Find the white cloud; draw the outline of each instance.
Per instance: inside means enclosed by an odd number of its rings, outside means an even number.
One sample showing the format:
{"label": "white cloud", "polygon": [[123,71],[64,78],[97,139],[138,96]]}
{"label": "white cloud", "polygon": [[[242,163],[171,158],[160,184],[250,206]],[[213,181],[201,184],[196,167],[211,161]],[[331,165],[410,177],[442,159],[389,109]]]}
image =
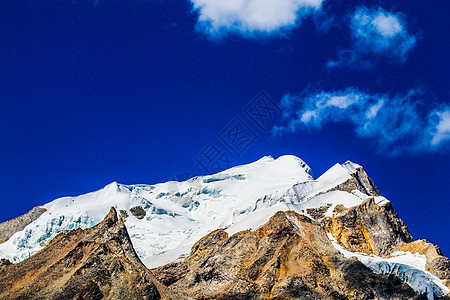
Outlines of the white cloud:
{"label": "white cloud", "polygon": [[432,145],[438,145],[450,139],[450,108],[446,108],[446,109],[439,111],[435,111],[433,114],[432,118],[437,119],[437,125],[436,123],[433,127],[433,124],[431,129],[433,133],[433,137],[431,141]]}
{"label": "white cloud", "polygon": [[286,131],[294,132],[300,129],[320,129],[324,124],[332,122],[346,122],[354,125],[356,135],[363,138],[370,138],[379,151],[396,155],[406,151],[416,152],[421,151],[435,151],[441,149],[450,142],[450,108],[429,111],[422,103],[421,99],[422,93],[414,89],[403,95],[372,95],[361,91],[355,88],[348,88],[341,91],[309,93],[304,91],[301,95],[286,95],[280,103],[283,110],[283,123],[279,126],[274,127],[273,132],[278,135]]}
{"label": "white cloud", "polygon": [[344,109],[348,107],[353,104],[357,103],[359,99],[359,96],[357,95],[347,95],[343,96],[334,96],[327,100],[326,105],[327,106],[335,106],[339,108]]}
{"label": "white cloud", "polygon": [[309,123],[312,119],[319,117],[317,115],[317,113],[318,112],[309,110],[307,111],[306,111],[301,114],[301,119],[300,117],[301,122],[305,123]]}
{"label": "white cloud", "polygon": [[356,9],[350,20],[350,27],[353,45],[351,49],[340,50],[338,54],[339,59],[329,61],[327,65],[330,68],[346,66],[357,68],[366,68],[371,66],[384,56],[398,62],[404,62],[407,58],[409,53],[415,46],[417,38],[407,31],[405,18],[401,14],[397,13],[388,12],[380,8],[376,10],[361,7]]}
{"label": "white cloud", "polygon": [[404,30],[402,25],[401,25],[399,20],[398,17],[391,15],[386,15],[388,14],[382,12],[375,16],[371,22],[373,26],[377,33],[384,37],[392,37],[400,33]]}
{"label": "white cloud", "polygon": [[198,29],[214,38],[219,38],[231,33],[238,34],[248,38],[263,34],[265,35],[276,34],[297,26],[302,18],[312,13],[321,9],[322,0],[191,0],[194,10],[198,12]]}
{"label": "white cloud", "polygon": [[370,107],[369,108],[366,113],[366,117],[368,120],[372,119],[376,116],[378,112],[384,105],[384,100],[382,99],[378,101],[379,102]]}

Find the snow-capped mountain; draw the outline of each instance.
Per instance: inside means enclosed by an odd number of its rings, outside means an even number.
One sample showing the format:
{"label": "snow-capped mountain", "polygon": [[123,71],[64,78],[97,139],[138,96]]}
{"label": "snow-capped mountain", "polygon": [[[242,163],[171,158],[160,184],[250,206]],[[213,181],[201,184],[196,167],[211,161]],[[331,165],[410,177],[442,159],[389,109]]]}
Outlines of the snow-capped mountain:
{"label": "snow-capped mountain", "polygon": [[[371,180],[359,165],[349,162],[335,165],[317,179],[313,178],[312,171],[305,162],[294,156],[283,156],[276,159],[265,157],[253,163],[232,168],[213,175],[195,177],[183,182],[169,182],[152,185],[125,185],[114,182],[98,191],[75,197],[65,197],[57,199],[41,207],[39,215],[23,228],[19,228],[4,243],[0,244],[0,258],[5,258],[15,263],[23,261],[43,248],[60,232],[81,228],[89,228],[99,223],[113,206],[124,220],[135,250],[142,261],[149,269],[182,259],[189,254],[193,245],[204,236],[217,229],[224,229],[230,235],[246,229],[254,230],[265,224],[277,211],[292,211],[316,220],[332,216],[336,211],[360,205],[371,198],[379,206],[388,205],[389,201],[382,197]],[[449,291],[437,278],[425,270],[425,265],[413,263],[420,253],[412,256],[397,254],[398,260],[388,259],[381,256],[371,259],[363,253],[354,253],[354,255],[376,272],[396,272],[403,275],[404,281],[420,292],[439,295],[446,295]],[[336,244],[336,248],[346,256],[351,256],[348,251]],[[393,261],[397,264],[395,270],[386,266]],[[336,243],[331,234],[330,239]]]}
{"label": "snow-capped mountain", "polygon": [[[123,215],[134,246],[139,256],[148,267],[154,267],[171,261],[188,252],[193,244],[204,235],[218,228],[228,227],[230,232],[259,226],[278,210],[303,209],[308,199],[350,178],[348,166],[355,166],[351,163],[335,166],[317,180],[313,179],[311,169],[300,159],[293,156],[284,156],[275,160],[271,157],[265,157],[251,164],[235,167],[214,175],[194,177],[184,182],[170,182],[153,185],[125,185],[114,182],[98,191],[75,197],[65,197],[57,199],[43,206],[46,211],[36,220],[21,231],[16,233],[6,242],[0,245],[0,256],[15,262],[21,261],[40,250],[46,243],[60,232],[80,228],[89,228],[100,222],[112,206]],[[361,197],[337,192],[342,200],[352,205],[359,203],[368,196]],[[314,206],[328,197],[323,196],[312,200]]]}

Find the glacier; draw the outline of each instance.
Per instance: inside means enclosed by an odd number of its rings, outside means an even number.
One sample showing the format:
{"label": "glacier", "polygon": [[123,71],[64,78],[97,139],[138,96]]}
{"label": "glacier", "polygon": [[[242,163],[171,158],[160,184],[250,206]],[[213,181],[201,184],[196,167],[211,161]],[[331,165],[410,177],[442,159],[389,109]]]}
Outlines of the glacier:
{"label": "glacier", "polygon": [[[208,233],[219,228],[224,228],[230,234],[249,229],[256,229],[265,223],[278,211],[292,211],[312,217],[307,213],[309,208],[327,207],[324,216],[330,216],[337,204],[349,208],[360,204],[371,196],[380,205],[388,203],[387,199],[381,196],[374,196],[357,189],[350,191],[335,189],[350,180],[360,166],[349,161],[342,164],[336,164],[315,180],[312,171],[303,160],[290,154],[275,159],[268,156],[249,164],[235,167],[213,175],[198,176],[182,182],[173,181],[151,185],[143,184],[127,185],[114,182],[97,191],[80,196],[60,198],[42,206],[47,210],[40,217],[0,245],[0,258],[5,258],[15,263],[22,261],[41,250],[58,233],[79,228],[89,228],[100,222],[112,207],[116,208],[124,220],[134,247],[141,260],[149,269],[176,261],[188,255],[193,244]],[[357,256],[362,262],[376,272],[393,273],[419,291],[438,295],[448,293],[432,274],[426,272],[424,266],[416,266],[409,268],[403,263],[393,260],[368,258],[361,254],[346,253],[338,249],[345,255]],[[397,260],[403,256],[398,254]]]}

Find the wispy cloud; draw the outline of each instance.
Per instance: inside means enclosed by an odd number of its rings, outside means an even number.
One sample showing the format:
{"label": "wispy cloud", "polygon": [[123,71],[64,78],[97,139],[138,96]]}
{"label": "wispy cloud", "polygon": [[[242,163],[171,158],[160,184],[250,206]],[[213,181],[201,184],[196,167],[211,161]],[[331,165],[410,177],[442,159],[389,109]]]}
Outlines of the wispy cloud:
{"label": "wispy cloud", "polygon": [[450,107],[437,110],[432,113],[430,119],[430,123],[435,124],[430,128],[432,137],[431,145],[438,145],[447,141],[450,140]]}
{"label": "wispy cloud", "polygon": [[338,60],[330,60],[327,65],[330,68],[347,66],[357,68],[365,68],[370,67],[379,60],[384,57],[397,62],[404,62],[407,58],[409,53],[415,46],[417,38],[407,31],[405,18],[402,14],[385,11],[381,7],[376,10],[360,7],[352,15],[350,21],[350,27],[353,45],[351,49],[345,49],[338,51]]}
{"label": "wispy cloud", "polygon": [[356,135],[362,138],[370,138],[380,152],[397,155],[407,151],[413,152],[426,151],[437,151],[449,145],[450,137],[450,107],[444,106],[431,108],[422,101],[424,94],[419,90],[413,89],[403,95],[397,95],[377,94],[373,95],[363,92],[356,88],[348,88],[344,90],[329,92],[322,91],[317,93],[305,92],[299,95],[285,95],[280,104],[283,111],[283,124],[273,128],[274,134],[281,134],[287,131],[295,132],[300,129],[307,130],[314,129],[319,130],[325,123],[336,122],[346,122],[354,125]]}
{"label": "wispy cloud", "polygon": [[302,18],[320,10],[323,0],[216,0],[190,0],[193,5],[194,10],[198,12],[198,21],[197,25],[198,29],[213,38],[221,38],[229,34],[236,34],[248,38],[253,38],[257,36],[281,34],[299,25]]}

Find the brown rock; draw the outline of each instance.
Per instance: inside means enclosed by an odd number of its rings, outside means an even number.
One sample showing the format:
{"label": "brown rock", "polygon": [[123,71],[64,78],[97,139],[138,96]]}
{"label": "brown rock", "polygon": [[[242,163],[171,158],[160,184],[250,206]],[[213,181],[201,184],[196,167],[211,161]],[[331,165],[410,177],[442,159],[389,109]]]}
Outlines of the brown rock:
{"label": "brown rock", "polygon": [[146,215],[146,211],[140,206],[138,206],[131,208],[130,211],[132,214],[134,216],[139,219],[143,219]]}
{"label": "brown rock", "polygon": [[324,220],[328,232],[332,233],[335,239],[348,250],[354,252],[361,252],[369,254],[382,255],[387,255],[394,251],[400,244],[412,242],[413,240],[406,226],[394,210],[390,202],[384,205],[380,206],[376,204],[373,198],[370,198],[359,205],[348,209],[342,209],[336,214],[331,217],[326,217]]}
{"label": "brown rock", "polygon": [[125,220],[129,217],[128,212],[125,210],[119,210],[120,217],[124,219]]}
{"label": "brown rock", "polygon": [[116,211],[112,208],[107,217],[100,223],[92,228],[84,230],[80,229],[60,234],[50,242],[48,246],[36,254],[21,263],[4,265],[0,269],[0,299],[182,299],[182,297],[172,292],[156,280],[149,270],[141,263],[134,250],[123,222],[117,218]]}
{"label": "brown rock", "polygon": [[355,173],[351,174],[352,178],[330,190],[330,191],[334,190],[338,190],[345,191],[350,193],[354,190],[358,190],[365,194],[369,196],[381,196],[377,188],[371,178],[367,174],[361,166],[357,168]]}
{"label": "brown rock", "polygon": [[321,206],[317,208],[307,208],[306,210],[307,214],[311,216],[313,219],[317,220],[322,219],[325,215],[325,214],[331,206],[331,204],[326,204],[328,205]]}
{"label": "brown rock", "polygon": [[401,244],[398,248],[399,252],[400,251],[415,253],[425,255],[426,259],[426,269],[431,273],[437,277],[450,289],[450,259],[444,256],[443,255],[439,247],[430,243],[425,240],[419,240],[409,243]]}
{"label": "brown rock", "polygon": [[168,286],[178,291],[183,292],[196,299],[375,299],[412,299],[417,296],[413,290],[393,276],[376,275],[357,260],[346,259],[333,247],[326,234],[325,228],[319,223],[289,210],[289,212],[277,212],[267,223],[255,231],[246,230],[230,236],[223,230],[216,230],[203,238],[193,246],[190,256],[184,261],[153,269],[154,275]]}
{"label": "brown rock", "polygon": [[8,221],[0,223],[0,243],[7,241],[11,236],[17,232],[22,230],[28,225],[39,218],[42,214],[46,212],[46,208],[39,206],[34,208],[25,214]]}

